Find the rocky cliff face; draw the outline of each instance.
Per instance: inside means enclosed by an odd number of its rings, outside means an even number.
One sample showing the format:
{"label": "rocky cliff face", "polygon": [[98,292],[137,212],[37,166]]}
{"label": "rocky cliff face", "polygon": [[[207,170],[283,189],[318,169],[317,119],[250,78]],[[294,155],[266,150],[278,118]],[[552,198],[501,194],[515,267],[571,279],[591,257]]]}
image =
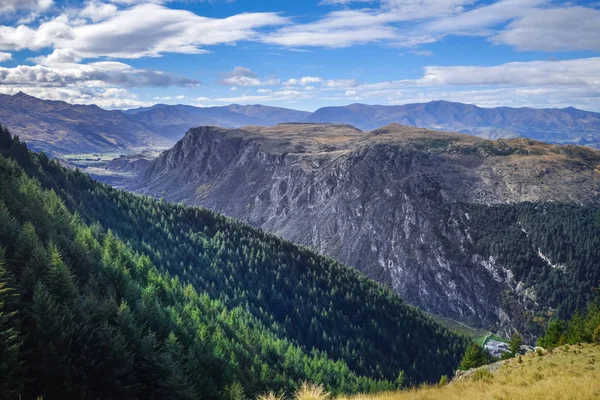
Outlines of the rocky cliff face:
{"label": "rocky cliff face", "polygon": [[527,311],[543,308],[528,289],[514,280],[508,267],[471,251],[466,204],[497,204],[527,201],[540,202],[552,201],[591,204],[600,201],[600,153],[585,148],[553,146],[525,139],[490,141],[466,135],[451,134],[393,125],[366,133],[346,125],[287,124],[268,128],[254,127],[233,130],[205,127],[190,130],[177,145],[154,160],[144,172],[125,186],[141,193],[208,207],[314,248],[362,271],[369,276],[392,287],[409,302],[431,312],[472,324],[508,332],[518,325]]}

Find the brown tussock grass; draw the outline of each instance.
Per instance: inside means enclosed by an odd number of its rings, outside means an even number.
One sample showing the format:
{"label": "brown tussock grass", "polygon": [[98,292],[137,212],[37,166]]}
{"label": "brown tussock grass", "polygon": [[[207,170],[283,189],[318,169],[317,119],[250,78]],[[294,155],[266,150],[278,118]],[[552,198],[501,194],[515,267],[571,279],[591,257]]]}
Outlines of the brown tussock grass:
{"label": "brown tussock grass", "polygon": [[[600,357],[600,346],[594,345],[566,346],[545,352],[543,356],[533,353],[522,356],[522,363],[516,358],[501,366],[499,372],[475,374],[464,380],[441,386],[437,385],[427,386],[401,391],[339,398],[339,400],[513,400],[600,400],[600,363],[595,363]],[[305,383],[294,396],[294,400],[326,400],[332,397],[319,386]],[[281,398],[263,397],[262,400],[281,400]]]}

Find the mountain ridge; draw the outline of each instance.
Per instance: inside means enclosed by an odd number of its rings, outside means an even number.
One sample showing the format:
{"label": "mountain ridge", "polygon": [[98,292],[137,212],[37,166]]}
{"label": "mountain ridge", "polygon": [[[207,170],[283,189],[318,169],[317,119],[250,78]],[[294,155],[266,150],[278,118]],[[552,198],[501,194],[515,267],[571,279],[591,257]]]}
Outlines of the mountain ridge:
{"label": "mountain ridge", "polygon": [[13,133],[28,141],[33,149],[42,150],[50,154],[60,156],[65,154],[103,152],[120,152],[135,149],[159,147],[164,148],[169,147],[173,142],[161,136],[145,125],[132,121],[119,111],[113,110],[105,110],[95,105],[75,105],[60,101],[41,100],[32,96],[20,92],[14,96],[0,95],[0,121],[11,129]]}
{"label": "mountain ridge", "polygon": [[[136,177],[123,185],[126,189],[172,201],[205,206],[311,247],[357,268],[372,278],[389,286],[411,303],[431,312],[510,335],[515,328],[529,333],[537,331],[534,319],[557,307],[569,314],[575,304],[561,305],[567,293],[550,302],[549,288],[535,283],[534,276],[552,274],[545,255],[551,251],[554,262],[561,257],[551,245],[538,242],[538,236],[517,239],[531,246],[520,250],[529,257],[530,268],[506,258],[510,250],[490,247],[494,242],[502,243],[530,228],[530,216],[538,213],[532,204],[559,204],[554,212],[580,213],[577,218],[585,218],[587,207],[593,210],[600,202],[600,152],[585,147],[553,145],[522,138],[491,141],[464,134],[447,133],[395,124],[367,132],[343,125],[327,124],[284,124],[271,127],[247,127],[235,129],[204,127],[193,129],[170,150],[164,152]],[[494,233],[483,230],[492,216],[505,225],[506,235],[491,239]],[[580,267],[596,277],[598,271],[586,260]],[[514,209],[505,215],[518,215],[517,220],[502,220],[506,204]],[[561,204],[575,204],[578,210],[562,209]],[[522,277],[522,268],[536,270]],[[543,296],[536,300],[535,289]]]}
{"label": "mountain ridge", "polygon": [[41,100],[23,93],[12,95],[0,95],[0,121],[28,141],[33,148],[59,156],[81,153],[125,153],[146,148],[169,148],[184,135],[187,130],[198,126],[213,125],[231,128],[253,125],[271,126],[280,123],[302,122],[309,123],[341,123],[351,125],[363,130],[370,130],[394,123],[444,131],[453,131],[493,139],[497,138],[526,137],[553,143],[577,144],[600,148],[600,114],[571,108],[557,109],[513,108],[506,107],[483,108],[467,104],[444,101],[436,101],[395,106],[381,106],[356,103],[346,106],[323,107],[312,113],[279,107],[234,104],[222,106],[206,107],[161,104],[129,110],[104,110],[94,105],[73,105],[59,101]]}

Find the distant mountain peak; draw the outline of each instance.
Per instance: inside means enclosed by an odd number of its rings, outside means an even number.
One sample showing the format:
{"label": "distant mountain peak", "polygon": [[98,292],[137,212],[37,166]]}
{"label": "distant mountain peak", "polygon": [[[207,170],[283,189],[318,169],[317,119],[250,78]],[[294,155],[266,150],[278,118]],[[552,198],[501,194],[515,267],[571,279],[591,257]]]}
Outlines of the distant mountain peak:
{"label": "distant mountain peak", "polygon": [[40,100],[42,99],[40,99],[30,95],[22,91],[20,91],[15,94],[11,96],[14,98],[29,99]]}

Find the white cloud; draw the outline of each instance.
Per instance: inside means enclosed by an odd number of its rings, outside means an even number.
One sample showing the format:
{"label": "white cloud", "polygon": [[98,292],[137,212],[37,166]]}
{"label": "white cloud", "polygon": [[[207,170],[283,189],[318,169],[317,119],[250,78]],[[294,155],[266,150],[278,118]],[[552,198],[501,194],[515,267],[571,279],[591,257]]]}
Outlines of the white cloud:
{"label": "white cloud", "polygon": [[453,33],[474,34],[480,34],[485,32],[488,28],[515,18],[521,17],[536,9],[537,6],[544,5],[549,0],[500,0],[490,4],[484,5],[468,11],[451,16],[435,19],[423,25],[421,28],[428,32],[449,34]]}
{"label": "white cloud", "polygon": [[600,89],[600,58],[586,58],[573,60],[551,61],[514,62],[495,66],[482,67],[478,66],[429,66],[425,68],[424,76],[415,82],[420,85],[507,85],[530,86],[566,86],[595,87]]}
{"label": "white cloud", "polygon": [[493,107],[503,105],[517,107],[527,106],[532,107],[564,107],[571,106],[600,112],[600,58],[585,58],[572,60],[550,61],[515,62],[492,66],[425,66],[423,76],[419,79],[387,81],[360,84],[353,88],[339,93],[335,100],[342,101],[348,98],[367,99],[372,103],[402,104],[442,99],[473,104],[486,107]]}
{"label": "white cloud", "polygon": [[[413,47],[422,44],[435,42],[449,35],[486,36],[494,43],[508,45],[520,50],[562,51],[589,50],[599,51],[600,47],[600,10],[591,7],[575,6],[568,2],[561,4],[551,0],[499,0],[492,3],[479,3],[475,0],[382,0],[378,3],[365,1],[365,9],[345,9],[328,13],[317,21],[283,27],[264,37],[264,42],[293,47],[341,47],[378,42],[401,47]],[[345,6],[355,1],[331,0],[321,4]]]}
{"label": "white cloud", "polygon": [[171,9],[155,4],[141,4],[113,13],[113,8],[94,5],[84,14],[89,18],[104,19],[96,23],[88,23],[80,24],[64,14],[41,24],[37,29],[22,25],[16,27],[0,26],[0,49],[17,50],[29,49],[34,50],[51,47],[57,50],[71,50],[81,58],[113,57],[118,58],[138,58],[148,56],[158,56],[164,53],[175,53],[196,54],[206,52],[204,46],[233,43],[243,40],[252,40],[258,37],[256,29],[284,24],[289,21],[275,13],[255,13],[239,14],[220,19],[203,17],[186,10]]}
{"label": "white cloud", "polygon": [[562,6],[549,0],[501,0],[494,3],[476,8],[472,10],[449,17],[436,19],[421,26],[419,31],[434,36],[441,37],[452,34],[488,36],[493,43],[509,45],[519,50],[564,51],[587,50],[600,51],[600,42],[597,38],[600,34],[600,10],[588,7],[576,6],[566,3]]}
{"label": "white cloud", "polygon": [[302,91],[290,89],[283,89],[285,90],[275,91],[271,93],[258,95],[250,95],[246,94],[235,97],[225,97],[214,99],[215,102],[222,103],[255,104],[258,103],[287,102],[293,102],[301,100],[307,100],[312,98],[312,94]]}
{"label": "white cloud", "polygon": [[375,1],[376,0],[323,0],[318,4],[321,5],[346,5],[356,3],[371,3]]}
{"label": "white cloud", "polygon": [[196,86],[200,82],[160,71],[145,69],[135,69],[129,65],[118,62],[110,62],[106,61],[87,64],[78,64],[74,63],[50,66],[38,65],[33,66],[21,65],[11,68],[0,67],[0,81],[3,86],[11,85],[49,87],[59,87],[82,84],[101,87],[112,85],[123,87],[145,87],[152,86],[156,87],[179,86]]}
{"label": "white cloud", "polygon": [[53,5],[53,0],[0,0],[0,12],[7,13],[13,13],[19,11],[28,11],[26,10],[42,11],[46,10]]}
{"label": "white cloud", "polygon": [[[463,12],[464,6],[475,2],[475,0],[383,0],[378,8],[373,8],[353,10],[349,9],[331,12],[321,19],[314,22],[284,27],[269,35],[264,38],[264,42],[287,46],[305,46],[344,47],[352,45],[386,41],[394,43],[402,40],[405,35],[397,23],[449,16]],[[326,3],[344,5],[354,1],[334,0]],[[415,44],[423,43],[430,38],[427,35],[427,39],[419,41]]]}
{"label": "white cloud", "polygon": [[463,12],[465,7],[476,2],[478,0],[382,0],[383,7],[394,16],[396,21],[416,20],[457,14]]}
{"label": "white cloud", "polygon": [[396,28],[385,24],[390,21],[385,14],[379,14],[365,10],[344,10],[330,13],[323,19],[311,23],[291,26],[282,28],[264,38],[264,42],[287,46],[305,46],[344,47],[357,44],[396,39],[398,33]]}
{"label": "white cloud", "polygon": [[93,0],[89,2],[85,8],[79,12],[79,16],[85,18],[89,19],[94,22],[102,21],[110,18],[117,14],[118,10],[114,4],[108,4]]}
{"label": "white cloud", "polygon": [[318,77],[306,76],[298,79],[294,78],[289,79],[289,80],[284,83],[287,86],[293,86],[298,85],[305,86],[310,85],[314,83],[322,83],[323,81],[322,79]]}
{"label": "white cloud", "polygon": [[157,100],[163,101],[178,100],[182,100],[186,98],[187,97],[183,95],[180,95],[176,96],[156,96],[152,99]]}
{"label": "white cloud", "polygon": [[115,109],[139,107],[152,105],[153,103],[139,100],[137,96],[125,89],[117,88],[94,88],[83,86],[57,87],[15,86],[4,86],[0,85],[0,93],[12,95],[21,91],[36,97],[49,100],[58,100],[67,102],[73,104],[94,104],[107,109]]}
{"label": "white cloud", "polygon": [[4,52],[0,52],[0,63],[3,62],[7,61],[12,59],[12,54],[10,53]]}
{"label": "white cloud", "polygon": [[330,88],[343,88],[354,87],[358,84],[357,83],[356,79],[340,79],[336,80],[327,80],[326,82],[326,86]]}
{"label": "white cloud", "polygon": [[237,66],[232,71],[221,74],[221,78],[217,83],[221,85],[232,86],[231,91],[238,87],[253,86],[268,86],[280,84],[279,78],[271,77],[262,80],[258,78],[257,74],[248,68]]}
{"label": "white cloud", "polygon": [[24,25],[20,25],[16,27],[6,26],[0,26],[0,49],[7,50],[23,50],[27,49],[34,50],[39,50],[50,46],[57,41],[72,38],[72,29],[65,23],[64,19],[58,18],[57,19],[47,22],[41,24],[36,30]]}
{"label": "white cloud", "polygon": [[566,51],[581,50],[589,50],[600,51],[600,10],[581,7],[572,7],[568,8],[542,9],[528,14],[522,18],[513,21],[503,30],[490,38],[493,42],[512,46],[520,50]]}

